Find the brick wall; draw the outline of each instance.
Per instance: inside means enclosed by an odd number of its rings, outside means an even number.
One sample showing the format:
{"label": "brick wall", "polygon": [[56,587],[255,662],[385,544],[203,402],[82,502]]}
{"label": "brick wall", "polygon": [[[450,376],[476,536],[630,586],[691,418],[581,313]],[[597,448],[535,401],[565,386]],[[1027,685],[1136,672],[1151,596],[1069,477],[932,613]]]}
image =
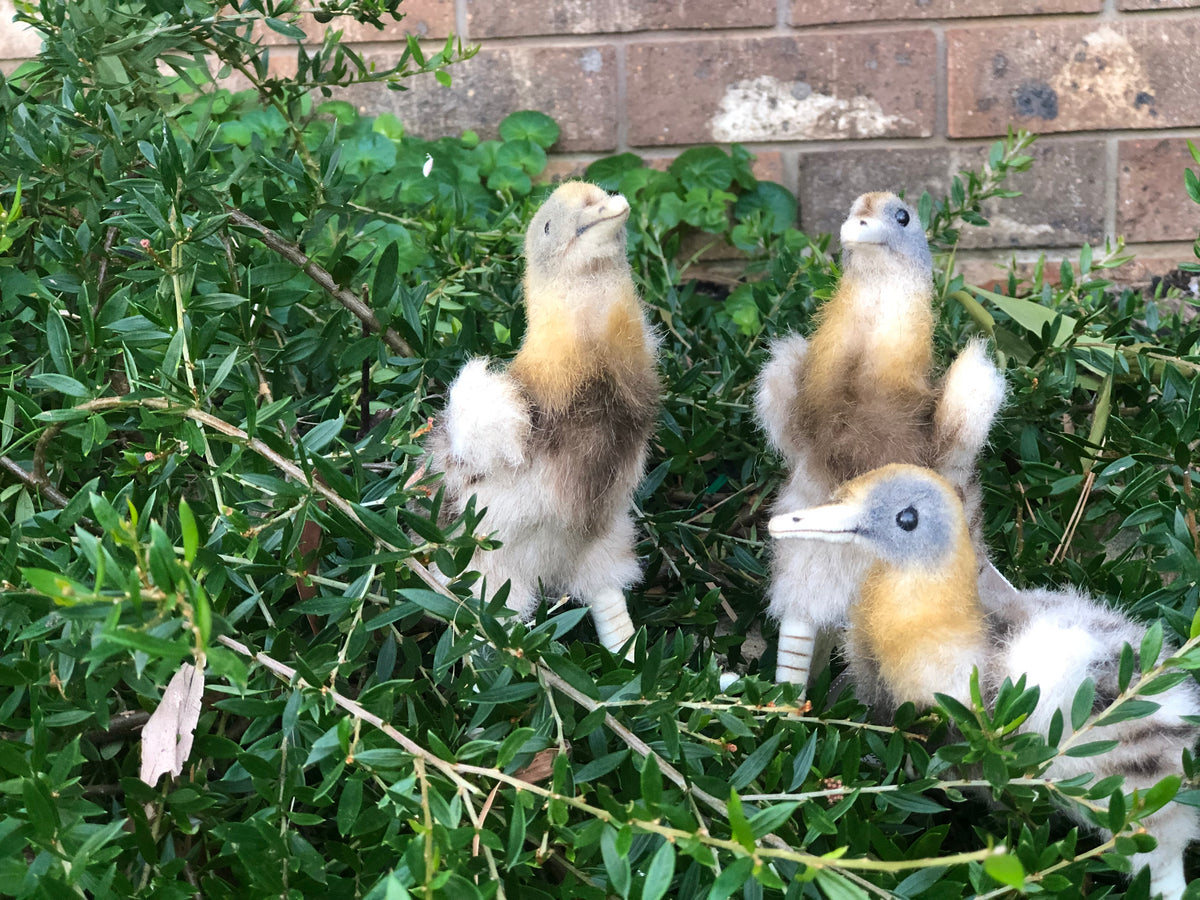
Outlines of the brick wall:
{"label": "brick wall", "polygon": [[[1043,248],[1056,257],[1119,234],[1136,246],[1142,261],[1133,277],[1191,258],[1190,243],[1200,231],[1200,211],[1182,189],[1187,137],[1200,142],[1200,0],[619,0],[407,0],[411,26],[433,38],[452,30],[483,47],[477,57],[456,70],[451,90],[426,82],[405,95],[363,91],[354,99],[370,111],[391,110],[418,132],[490,131],[508,111],[528,107],[551,113],[564,128],[555,171],[568,171],[599,155],[629,150],[648,158],[671,156],[692,143],[739,141],[760,155],[761,174],[788,185],[800,197],[802,228],[835,231],[854,195],[869,188],[945,191],[953,171],[983,162],[988,145],[1011,124],[1037,132],[1036,165],[1015,181],[1026,196],[1000,205],[989,229],[970,229],[964,234],[965,259],[982,278],[995,258],[1033,259]],[[374,43],[367,52],[388,56],[387,43]]]}
{"label": "brick wall", "polygon": [[1200,210],[1181,189],[1187,137],[1200,142],[1200,0],[405,0],[408,18],[388,32],[356,27],[349,35],[366,57],[386,61],[399,55],[398,39],[408,30],[434,40],[453,32],[483,47],[476,58],[453,69],[454,85],[447,90],[430,79],[415,80],[411,92],[359,89],[352,98],[368,112],[392,111],[414,132],[429,136],[472,128],[489,137],[507,112],[530,107],[553,115],[563,128],[553,171],[572,172],[598,156],[629,150],[651,159],[670,157],[693,143],[739,141],[758,154],[761,175],[784,183],[801,198],[801,227],[815,231],[835,230],[854,195],[868,189],[945,190],[953,171],[983,161],[988,145],[1011,124],[1040,133],[1034,169],[1014,180],[1026,196],[999,206],[991,227],[964,233],[965,260],[981,274],[996,257],[1030,259],[1041,249],[1070,256],[1083,240],[1101,246],[1106,236],[1124,235],[1143,259],[1139,271],[1160,271],[1191,256],[1190,244],[1200,229]]}

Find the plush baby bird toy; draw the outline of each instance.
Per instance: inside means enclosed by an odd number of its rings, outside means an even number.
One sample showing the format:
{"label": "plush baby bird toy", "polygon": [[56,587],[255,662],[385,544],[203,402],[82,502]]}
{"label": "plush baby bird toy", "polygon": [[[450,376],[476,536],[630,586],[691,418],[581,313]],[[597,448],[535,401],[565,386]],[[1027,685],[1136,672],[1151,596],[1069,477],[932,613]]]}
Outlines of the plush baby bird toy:
{"label": "plush baby bird toy", "polygon": [[550,591],[565,591],[589,604],[601,643],[615,653],[635,634],[623,593],[639,574],[631,509],[633,492],[643,472],[648,442],[659,408],[660,384],[656,368],[656,339],[646,319],[626,256],[625,224],[630,211],[627,199],[583,182],[567,182],[556,189],[534,216],[525,237],[527,331],[519,352],[507,369],[495,369],[485,357],[468,362],[450,388],[447,407],[432,436],[433,465],[443,473],[448,509],[460,514],[472,495],[486,512],[480,528],[502,542],[498,549],[477,552],[472,563],[493,590],[510,580],[509,606],[522,618],[533,612],[540,584]]}
{"label": "plush baby bird toy", "polygon": [[[870,193],[858,197],[842,227],[843,274],[835,293],[818,313],[818,326],[809,341],[795,334],[777,341],[761,376],[756,398],[757,414],[772,445],[783,454],[791,472],[774,508],[781,511],[821,503],[845,480],[892,461],[932,466],[946,476],[965,497],[969,516],[978,517],[979,501],[973,466],[1004,395],[1004,382],[980,341],[969,342],[937,386],[932,381],[932,259],[917,212],[892,193]],[[776,680],[804,685],[808,680],[817,637],[843,625],[849,604],[867,568],[867,557],[856,548],[807,543],[778,548],[773,552],[769,613],[780,622]]]}
{"label": "plush baby bird toy", "polygon": [[[1069,723],[1073,698],[1084,678],[1093,678],[1100,710],[1119,697],[1118,662],[1124,643],[1139,647],[1145,630],[1128,618],[1074,591],[1020,590],[1003,606],[983,610],[977,587],[977,567],[963,506],[953,485],[927,468],[890,464],[844,484],[831,504],[775,516],[768,525],[773,537],[861,548],[872,560],[849,618],[850,670],[860,698],[876,709],[894,709],[908,700],[920,707],[933,705],[935,691],[950,695],[970,706],[969,679],[976,666],[984,696],[994,698],[1003,680],[1027,675],[1028,685],[1040,687],[1040,702],[1022,728],[1045,733],[1056,708]],[[1048,769],[1048,778],[1068,778],[1091,771],[1097,778],[1124,775],[1126,789],[1146,789],[1180,768],[1181,752],[1195,746],[1200,730],[1182,717],[1200,715],[1200,692],[1191,679],[1153,696],[1160,708],[1148,717],[1095,728],[1087,740],[1119,740],[1114,750],[1086,758],[1057,757]],[[1182,857],[1188,842],[1200,838],[1200,820],[1195,809],[1172,802],[1143,821],[1159,846],[1149,854],[1153,893],[1178,900],[1186,887]],[[1159,659],[1172,655],[1167,647]]]}

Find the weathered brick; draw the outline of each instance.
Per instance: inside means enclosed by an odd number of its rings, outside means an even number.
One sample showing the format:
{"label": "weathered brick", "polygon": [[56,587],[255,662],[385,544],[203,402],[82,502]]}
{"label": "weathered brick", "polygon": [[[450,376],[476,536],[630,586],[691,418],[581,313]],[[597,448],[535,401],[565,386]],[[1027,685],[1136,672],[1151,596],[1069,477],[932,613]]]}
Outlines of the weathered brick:
{"label": "weathered brick", "polygon": [[642,31],[679,28],[706,29],[756,27],[775,25],[776,0],[660,0],[650,3],[639,3],[626,0],[467,0],[468,28],[472,40],[491,37],[554,34],[585,34]]}
{"label": "weathered brick", "polygon": [[934,34],[924,28],[867,34],[856,33],[746,39],[720,39],[636,44],[627,48],[629,142],[636,145],[744,141],[844,139],[892,136],[929,136],[932,132],[935,110],[936,44]]}
{"label": "weathered brick", "polygon": [[0,59],[9,60],[20,60],[34,57],[40,52],[42,40],[39,34],[26,26],[14,23],[15,8],[12,0],[0,0]]}
{"label": "weathered brick", "polygon": [[968,0],[860,0],[854,3],[831,3],[826,0],[791,0],[790,19],[792,25],[804,25],[863,21],[908,20],[1062,13],[1097,12],[1102,8],[1102,0]]}
{"label": "weathered brick", "polygon": [[1200,232],[1200,206],[1190,199],[1184,190],[1184,170],[1189,167],[1200,176],[1200,165],[1192,159],[1184,139],[1122,140],[1119,145],[1117,212],[1117,231],[1131,241],[1151,242],[1195,239]]}
{"label": "weathered brick", "polygon": [[[350,17],[337,17],[327,24],[318,23],[310,13],[303,14],[297,24],[306,32],[309,43],[319,43],[327,28],[342,31],[344,42],[353,43],[404,41],[408,34],[430,39],[444,38],[454,31],[455,17],[454,0],[405,0],[401,8],[406,16],[398,22],[387,16],[382,17],[384,28],[380,30],[369,24],[356,21]],[[266,44],[284,44],[292,41],[263,26],[259,32]]]}
{"label": "weathered brick", "polygon": [[1118,7],[1122,10],[1145,10],[1186,8],[1200,6],[1200,0],[1119,0]]}
{"label": "weathered brick", "polygon": [[[984,216],[991,222],[987,228],[964,226],[960,247],[977,248],[1072,246],[1102,240],[1104,223],[1104,149],[1102,141],[1089,139],[1038,143],[1030,151],[1035,160],[1031,170],[1010,176],[1007,187],[1024,192],[1020,198],[991,200],[984,205]],[[987,161],[988,144],[902,150],[853,149],[802,154],[800,165],[800,197],[802,226],[808,233],[836,233],[856,195],[873,190],[903,191],[914,202],[926,189],[937,198],[948,193],[953,176],[964,169],[978,169]]]}
{"label": "weathered brick", "polygon": [[[445,89],[431,77],[410,79],[407,92],[390,91],[379,85],[358,85],[343,94],[369,115],[387,111],[396,115],[410,131],[425,138],[457,133],[467,129],[477,130],[484,138],[495,137],[500,120],[513,111],[536,108],[554,117],[563,131],[555,148],[562,151],[610,151],[616,147],[616,56],[612,45],[570,48],[556,47],[484,48],[474,58],[451,68],[453,86]],[[366,58],[380,66],[393,64],[401,51],[397,48],[385,48],[366,53]]]}
{"label": "weathered brick", "polygon": [[1200,16],[1168,17],[1153,16],[1110,22],[1087,21],[954,29],[947,31],[949,134],[954,137],[970,137],[1004,133],[1009,123],[1038,132],[1173,127],[1200,124]]}

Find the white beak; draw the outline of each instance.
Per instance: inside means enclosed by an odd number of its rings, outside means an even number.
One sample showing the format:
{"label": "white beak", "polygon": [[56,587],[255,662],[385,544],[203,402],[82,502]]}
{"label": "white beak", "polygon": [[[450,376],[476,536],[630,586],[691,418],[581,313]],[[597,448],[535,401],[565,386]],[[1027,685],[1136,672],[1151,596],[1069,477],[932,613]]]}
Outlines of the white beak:
{"label": "white beak", "polygon": [[840,239],[842,244],[884,244],[886,240],[883,223],[875,217],[851,215],[843,224],[840,231]]}
{"label": "white beak", "polygon": [[775,538],[797,538],[839,543],[851,542],[858,536],[862,515],[861,507],[851,500],[802,510],[772,517],[768,524],[768,531]]}
{"label": "white beak", "polygon": [[628,201],[623,195],[615,194],[610,196],[601,203],[585,208],[580,218],[576,234],[580,235],[595,226],[607,222],[624,222],[630,214],[630,206]]}

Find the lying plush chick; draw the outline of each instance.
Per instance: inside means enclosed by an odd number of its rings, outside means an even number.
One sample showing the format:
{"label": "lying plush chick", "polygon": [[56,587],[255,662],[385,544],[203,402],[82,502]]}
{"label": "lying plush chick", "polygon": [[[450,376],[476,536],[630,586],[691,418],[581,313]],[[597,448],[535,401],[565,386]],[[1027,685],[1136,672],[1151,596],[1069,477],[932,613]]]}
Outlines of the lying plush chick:
{"label": "lying plush chick", "polygon": [[[1085,677],[1094,679],[1098,709],[1105,709],[1119,695],[1118,662],[1124,643],[1138,648],[1146,629],[1075,591],[1018,590],[1002,608],[983,609],[977,587],[977,567],[962,503],[953,485],[932,471],[910,465],[888,465],[846,483],[831,504],[776,516],[768,524],[773,537],[860,547],[872,560],[851,613],[848,635],[850,668],[860,699],[877,709],[892,710],[908,700],[920,707],[932,705],[937,691],[970,703],[969,679],[976,666],[985,696],[993,698],[1006,677],[1016,682],[1021,675],[1040,688],[1040,703],[1022,728],[1045,732],[1056,708],[1069,723],[1073,697]],[[1090,771],[1098,777],[1124,775],[1127,788],[1145,789],[1180,768],[1181,751],[1194,747],[1200,730],[1182,717],[1200,714],[1200,692],[1190,679],[1154,697],[1160,708],[1148,717],[1096,728],[1088,740],[1117,740],[1120,745],[1105,754],[1086,758],[1057,757],[1047,771],[1048,778],[1067,778]],[[1153,891],[1170,900],[1181,897],[1186,886],[1181,855],[1191,840],[1200,839],[1200,819],[1191,807],[1171,803],[1144,821],[1159,844],[1149,855]]]}
{"label": "lying plush chick", "polygon": [[628,644],[634,633],[623,592],[639,575],[631,510],[634,490],[643,472],[649,440],[659,408],[660,384],[656,369],[656,339],[645,317],[626,257],[625,224],[630,211],[626,199],[584,182],[569,182],[556,189],[533,217],[525,238],[527,331],[518,354],[507,369],[494,369],[485,357],[468,362],[450,388],[447,407],[432,436],[433,465],[443,473],[449,511],[461,514],[472,495],[486,512],[480,528],[503,542],[498,549],[477,552],[472,563],[494,590],[510,580],[509,607],[526,618],[536,605],[539,583],[553,591],[565,591],[590,604],[600,641],[613,652]]}
{"label": "lying plush chick", "polygon": [[[824,502],[843,481],[890,462],[913,463],[933,467],[948,477],[964,497],[972,520],[979,518],[979,496],[973,465],[1004,396],[1004,382],[981,341],[970,341],[937,385],[931,379],[933,315],[932,259],[917,211],[891,193],[868,193],[856,199],[842,228],[843,273],[835,293],[818,313],[818,326],[809,341],[795,334],[776,342],[761,376],[756,399],[757,414],[772,445],[781,452],[791,471],[774,509],[783,510]],[[809,678],[817,637],[844,625],[847,608],[866,570],[867,558],[855,548],[807,544],[778,548],[772,558],[769,614],[780,622],[776,680],[804,685]]]}

